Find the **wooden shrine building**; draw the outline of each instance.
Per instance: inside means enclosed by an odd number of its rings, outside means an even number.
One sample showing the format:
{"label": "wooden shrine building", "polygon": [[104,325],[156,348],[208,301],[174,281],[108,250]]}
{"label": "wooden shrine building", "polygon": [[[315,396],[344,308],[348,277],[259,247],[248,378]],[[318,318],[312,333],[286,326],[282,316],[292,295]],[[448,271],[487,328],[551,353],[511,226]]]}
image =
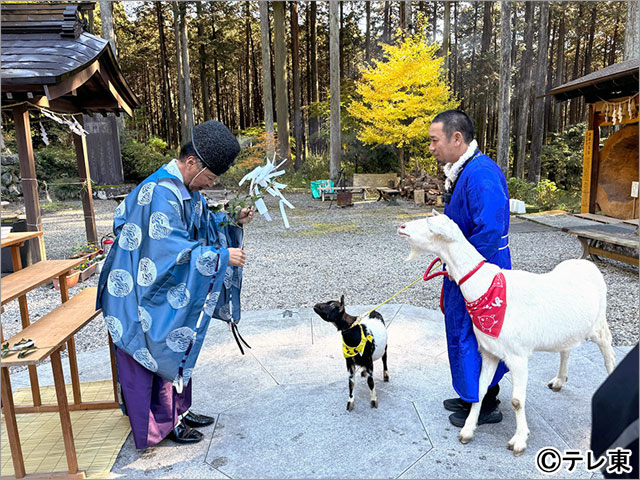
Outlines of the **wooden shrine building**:
{"label": "wooden shrine building", "polygon": [[[10,110],[15,121],[15,129],[28,230],[42,230],[42,225],[30,125],[30,111],[35,110],[56,114],[59,119],[74,120],[82,127],[84,114],[88,115],[126,112],[129,116],[140,103],[125,79],[108,41],[89,33],[88,29],[94,2],[46,4],[27,2],[22,4],[4,4],[1,13],[1,102],[5,111]],[[73,133],[80,182],[84,182],[82,198],[88,242],[98,242],[85,135]],[[31,244],[33,261],[43,258],[39,243]]]}
{"label": "wooden shrine building", "polygon": [[[584,144],[581,213],[586,214],[600,213],[612,218],[625,220],[638,218],[639,144],[638,140],[639,102],[639,77],[640,58],[635,58],[612,65],[557,87],[548,92],[559,102],[582,96],[588,105],[588,123]],[[613,125],[620,127],[607,138],[600,149],[600,128]]]}

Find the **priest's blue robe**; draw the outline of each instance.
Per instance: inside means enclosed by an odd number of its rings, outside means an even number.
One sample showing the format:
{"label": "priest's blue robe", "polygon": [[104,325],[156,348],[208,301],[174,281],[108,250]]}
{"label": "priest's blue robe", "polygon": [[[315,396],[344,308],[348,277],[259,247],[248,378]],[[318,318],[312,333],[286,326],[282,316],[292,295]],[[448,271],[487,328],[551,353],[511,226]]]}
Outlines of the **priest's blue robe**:
{"label": "priest's blue robe", "polygon": [[[497,164],[486,155],[477,152],[459,175],[449,202],[445,206],[444,213],[456,223],[469,241],[489,263],[495,264],[502,268],[511,269],[511,263],[508,238],[509,222],[509,194],[504,176]],[[446,277],[443,281],[443,300],[448,351],[453,387],[460,397],[467,402],[478,402],[478,384],[482,361],[474,331],[472,321],[466,309],[464,298],[457,284]],[[504,363],[500,362],[490,386],[496,385],[508,370]]]}
{"label": "priest's blue robe", "polygon": [[228,266],[229,247],[241,247],[243,229],[225,224],[226,214],[209,212],[206,200],[199,192],[189,192],[184,185],[174,160],[147,178],[115,209],[113,230],[116,238],[107,258],[99,280],[97,306],[103,310],[104,319],[116,349],[123,408],[130,418],[137,448],[145,448],[158,442],[168,434],[177,422],[177,417],[190,407],[191,376],[211,318],[238,323],[240,316],[240,292],[242,280],[242,268]]}

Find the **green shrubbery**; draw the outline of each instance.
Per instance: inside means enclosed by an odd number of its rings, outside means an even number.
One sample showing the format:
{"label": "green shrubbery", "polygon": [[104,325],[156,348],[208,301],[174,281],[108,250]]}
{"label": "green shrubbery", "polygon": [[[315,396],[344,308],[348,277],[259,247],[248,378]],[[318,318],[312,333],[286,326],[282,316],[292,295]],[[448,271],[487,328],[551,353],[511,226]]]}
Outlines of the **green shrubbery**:
{"label": "green shrubbery", "polygon": [[171,161],[177,155],[176,151],[168,149],[167,143],[156,137],[150,137],[146,143],[139,142],[134,138],[127,134],[121,142],[121,152],[125,182],[139,183],[163,165]]}
{"label": "green shrubbery", "polygon": [[542,147],[541,160],[541,176],[553,182],[560,188],[566,190],[581,185],[584,136],[586,125],[583,123],[570,126],[560,133],[549,133],[550,141]]}
{"label": "green shrubbery", "polygon": [[558,188],[555,182],[547,179],[541,180],[538,184],[514,177],[512,177],[507,182],[510,198],[521,200],[535,209],[547,210],[560,209],[570,211],[575,211],[579,210],[580,202],[580,191],[578,187],[571,187],[565,190]]}
{"label": "green shrubbery", "polygon": [[34,153],[36,168],[36,174],[38,179],[49,183],[56,179],[76,177],[78,171],[76,155],[74,149],[69,147],[49,144],[49,146],[44,146]]}

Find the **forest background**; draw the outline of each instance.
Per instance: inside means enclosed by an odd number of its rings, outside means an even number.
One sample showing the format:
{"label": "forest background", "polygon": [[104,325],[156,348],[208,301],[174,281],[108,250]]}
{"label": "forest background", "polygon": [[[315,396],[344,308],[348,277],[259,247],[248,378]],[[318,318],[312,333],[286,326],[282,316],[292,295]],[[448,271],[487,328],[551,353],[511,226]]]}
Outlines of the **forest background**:
{"label": "forest background", "polygon": [[[88,24],[92,33],[110,40],[126,79],[142,103],[132,118],[125,118],[119,129],[125,182],[137,183],[175,156],[192,125],[212,118],[221,121],[235,132],[244,148],[235,166],[220,181],[231,187],[273,147],[286,162],[286,184],[307,188],[312,180],[338,177],[341,168],[348,179],[353,173],[409,173],[420,169],[436,174],[435,160],[430,156],[424,128],[416,129],[402,140],[366,137],[366,116],[357,115],[357,104],[372,106],[363,95],[367,72],[390,64],[394,56],[410,55],[407,44],[429,52],[439,84],[447,91],[448,101],[421,91],[423,111],[398,119],[399,129],[420,119],[428,125],[434,114],[452,105],[465,110],[474,122],[478,144],[504,169],[512,196],[544,208],[578,209],[582,170],[582,148],[587,108],[580,97],[560,104],[544,94],[552,88],[612,64],[640,55],[637,1],[547,2],[302,1],[116,2],[100,0]],[[38,176],[57,189],[59,198],[77,195],[67,180],[78,174],[71,135],[67,129],[43,117],[31,122]],[[10,115],[3,114],[4,151],[15,151]],[[390,108],[410,89],[401,85],[386,100]],[[39,125],[43,125],[49,144],[43,143]],[[614,130],[602,132],[601,143]]]}

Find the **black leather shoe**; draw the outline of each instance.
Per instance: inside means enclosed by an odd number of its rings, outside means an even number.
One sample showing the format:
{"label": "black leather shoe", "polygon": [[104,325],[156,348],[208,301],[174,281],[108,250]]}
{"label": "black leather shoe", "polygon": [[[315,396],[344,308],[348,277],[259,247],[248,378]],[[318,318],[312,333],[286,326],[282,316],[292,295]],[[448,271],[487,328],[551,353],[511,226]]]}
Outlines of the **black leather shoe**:
{"label": "black leather shoe", "polygon": [[207,426],[213,424],[215,421],[215,419],[211,417],[194,413],[189,410],[186,415],[183,415],[183,420],[187,425],[191,427],[196,428]]}
{"label": "black leather shoe", "polygon": [[450,398],[452,399],[447,399],[443,401],[443,405],[446,410],[454,412],[460,411],[464,411],[468,412],[471,407],[471,403],[465,401],[460,398]]}
{"label": "black leather shoe", "polygon": [[[501,401],[497,398],[500,388],[498,383],[488,389],[483,401],[482,408],[486,410],[495,408]],[[454,412],[461,411],[469,411],[471,407],[471,403],[463,400],[460,398],[451,398],[443,401],[443,405],[446,410]]]}
{"label": "black leather shoe", "polygon": [[202,433],[192,428],[191,428],[182,421],[169,433],[169,434],[166,438],[181,444],[196,443],[202,440],[204,436]]}
{"label": "black leather shoe", "polygon": [[[478,420],[478,425],[490,423],[497,423],[502,422],[503,416],[497,406],[491,410],[481,410]],[[464,411],[460,410],[448,416],[450,421],[454,426],[462,428],[466,421],[469,411]]]}

